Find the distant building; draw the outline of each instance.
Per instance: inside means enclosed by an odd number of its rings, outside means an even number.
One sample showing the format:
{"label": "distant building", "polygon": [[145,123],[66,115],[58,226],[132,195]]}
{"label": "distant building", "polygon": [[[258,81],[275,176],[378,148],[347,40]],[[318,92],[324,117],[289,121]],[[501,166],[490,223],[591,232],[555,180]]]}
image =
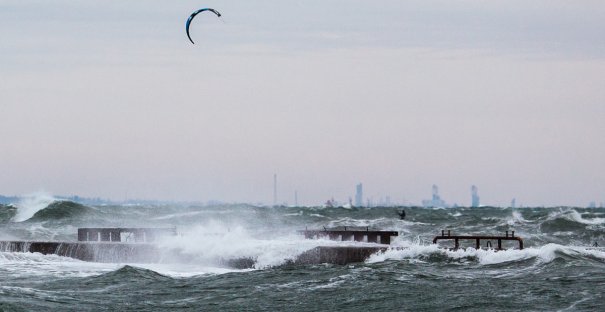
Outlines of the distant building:
{"label": "distant building", "polygon": [[447,207],[445,201],[441,199],[438,193],[438,186],[433,184],[432,189],[432,199],[430,200],[423,200],[422,203],[424,207]]}
{"label": "distant building", "polygon": [[511,201],[511,208],[516,208],[516,200],[514,197]]}
{"label": "distant building", "polygon": [[474,185],[472,185],[471,190],[471,194],[472,198],[471,203],[471,207],[479,207],[480,203],[480,198],[478,195],[478,188]]}
{"label": "distant building", "polygon": [[356,187],[355,204],[355,206],[360,207],[364,206],[363,205],[363,188],[362,183],[358,183]]}

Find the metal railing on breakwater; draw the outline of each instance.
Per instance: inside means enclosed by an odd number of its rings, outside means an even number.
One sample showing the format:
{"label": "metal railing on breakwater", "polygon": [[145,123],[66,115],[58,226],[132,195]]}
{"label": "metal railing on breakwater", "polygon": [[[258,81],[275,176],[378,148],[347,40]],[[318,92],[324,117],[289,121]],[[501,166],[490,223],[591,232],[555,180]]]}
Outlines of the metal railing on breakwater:
{"label": "metal railing on breakwater", "polygon": [[[433,240],[433,244],[437,244],[439,240],[454,240],[454,245],[453,249],[456,250],[460,248],[460,240],[469,240],[474,241],[475,245],[474,248],[479,250],[482,246],[481,241],[487,240],[485,248],[493,248],[496,250],[504,250],[502,241],[514,241],[518,242],[518,247],[521,251],[524,247],[522,238],[518,236],[515,236],[515,231],[513,231],[509,237],[509,231],[506,231],[505,236],[474,235],[451,235],[451,231],[447,230],[447,235],[443,229],[440,236],[436,236]],[[494,248],[492,245],[491,241],[496,241],[498,245]]]}

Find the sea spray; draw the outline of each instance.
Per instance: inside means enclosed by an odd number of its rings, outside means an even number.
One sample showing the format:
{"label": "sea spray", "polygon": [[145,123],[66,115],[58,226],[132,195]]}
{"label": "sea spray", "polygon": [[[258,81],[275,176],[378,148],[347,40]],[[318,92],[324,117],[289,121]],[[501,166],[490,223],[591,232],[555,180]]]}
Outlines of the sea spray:
{"label": "sea spray", "polygon": [[263,233],[253,233],[242,226],[227,228],[219,222],[208,222],[208,223],[191,228],[173,237],[164,237],[158,242],[164,261],[182,263],[202,263],[210,266],[215,265],[224,265],[225,261],[248,259],[253,260],[255,268],[264,268],[278,266],[294,260],[304,252],[319,246],[353,245],[355,242],[338,242],[325,239],[313,240],[304,239],[302,235],[293,232],[288,235],[267,236]]}
{"label": "sea spray", "polygon": [[[66,218],[53,214],[41,222],[7,222],[3,231],[10,235],[34,240],[61,236],[67,241],[75,241],[77,227],[109,227],[142,225],[158,227],[177,226],[178,236],[162,239],[157,263],[109,263],[85,262],[65,257],[32,253],[0,252],[0,309],[53,310],[79,311],[96,310],[110,302],[119,310],[290,310],[294,311],[327,310],[365,311],[369,310],[434,310],[453,309],[481,311],[487,307],[499,311],[576,309],[590,311],[603,304],[605,289],[605,250],[594,245],[605,246],[604,225],[597,222],[605,213],[603,208],[517,208],[523,219],[516,217],[511,208],[472,208],[426,209],[419,207],[406,208],[406,220],[400,220],[392,209],[376,208],[353,209],[289,207],[273,208],[228,205],[219,207],[141,206],[93,207],[103,219],[86,215]],[[359,243],[304,239],[295,230],[327,228],[332,220],[334,226],[350,226],[358,224],[398,231],[400,236],[392,239],[392,249],[373,256],[366,262],[343,265],[290,265],[286,259],[295,258],[300,251],[322,246],[364,245]],[[453,251],[430,244],[442,230],[451,230],[452,234],[467,235],[477,234],[502,235],[508,230],[523,238],[525,249],[503,251],[466,249]],[[222,267],[220,259],[239,256],[255,257],[255,269],[244,270]],[[105,249],[108,260],[121,250]],[[171,255],[180,262],[169,262]]]}
{"label": "sea spray", "polygon": [[219,222],[212,221],[203,225],[195,226],[185,230],[180,230],[179,236],[171,237],[163,237],[158,243],[164,259],[166,262],[187,263],[196,263],[208,266],[219,266],[225,260],[244,258],[256,259],[258,255],[256,240],[241,226],[227,227]]}
{"label": "sea spray", "polygon": [[14,222],[21,222],[27,220],[33,216],[37,212],[45,208],[56,200],[52,195],[48,193],[43,191],[38,192],[29,194],[22,196],[20,200],[16,205],[18,209],[16,214],[13,219]]}

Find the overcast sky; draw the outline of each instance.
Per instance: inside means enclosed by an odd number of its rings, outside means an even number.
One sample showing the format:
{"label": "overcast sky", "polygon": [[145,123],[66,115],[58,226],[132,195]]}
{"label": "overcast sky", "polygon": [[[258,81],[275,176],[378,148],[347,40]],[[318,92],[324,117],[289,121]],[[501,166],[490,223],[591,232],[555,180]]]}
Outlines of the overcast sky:
{"label": "overcast sky", "polygon": [[[366,197],[414,204],[430,197],[432,184],[438,184],[443,200],[461,205],[470,205],[470,187],[477,184],[482,204],[508,205],[513,197],[522,205],[578,205],[605,202],[605,1],[470,1],[336,1],[326,0],[204,1],[47,1],[0,0],[0,194],[17,195],[45,189],[55,194],[117,199],[214,200],[273,203],[273,173],[278,174],[278,200],[292,204],[297,189],[300,204],[320,204],[332,197],[343,202],[355,193],[355,184],[363,182]],[[212,7],[224,14],[222,21],[211,14],[199,14],[190,27],[195,46],[188,41],[184,27],[188,14],[202,7]]]}

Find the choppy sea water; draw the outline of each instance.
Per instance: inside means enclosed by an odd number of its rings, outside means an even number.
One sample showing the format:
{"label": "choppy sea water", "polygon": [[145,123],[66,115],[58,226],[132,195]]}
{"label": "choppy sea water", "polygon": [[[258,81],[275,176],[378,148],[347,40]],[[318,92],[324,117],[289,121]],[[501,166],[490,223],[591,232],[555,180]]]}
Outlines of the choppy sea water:
{"label": "choppy sea water", "polygon": [[[333,310],[359,311],[376,310],[417,311],[421,310],[504,311],[605,311],[605,249],[590,247],[595,243],[605,247],[605,209],[599,208],[454,208],[448,209],[406,208],[407,218],[401,221],[393,208],[256,207],[243,205],[205,206],[84,206],[69,202],[56,202],[36,208],[20,206],[0,206],[0,240],[76,241],[77,227],[155,227],[176,226],[180,235],[161,240],[162,260],[158,263],[97,263],[50,255],[27,253],[0,252],[0,310],[11,311],[59,310],[64,311],[162,311],[173,309],[197,311],[262,310],[286,310],[290,311]],[[400,235],[391,244],[403,248],[374,255],[364,263],[348,265],[291,265],[287,261],[316,246],[354,244],[324,240],[304,240],[296,230],[352,226],[398,231]],[[501,251],[467,249],[453,251],[430,244],[433,237],[448,229],[454,234],[502,235],[508,229],[524,239],[526,249]],[[217,259],[248,257],[256,259],[255,269],[242,270],[222,267]]]}

